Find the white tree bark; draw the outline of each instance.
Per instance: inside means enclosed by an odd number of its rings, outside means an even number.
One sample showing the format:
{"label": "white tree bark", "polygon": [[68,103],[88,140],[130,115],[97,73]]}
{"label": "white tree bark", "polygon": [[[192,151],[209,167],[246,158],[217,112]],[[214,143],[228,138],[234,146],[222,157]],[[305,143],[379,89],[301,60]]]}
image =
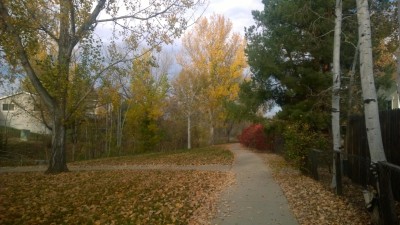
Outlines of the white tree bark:
{"label": "white tree bark", "polygon": [[374,80],[373,71],[372,49],[371,38],[371,34],[370,17],[368,5],[368,0],[356,0],[357,4],[357,14],[359,31],[360,49],[360,64],[361,82],[364,105],[365,120],[368,142],[371,160],[373,162],[386,161],[386,158],[383,146],[380,126],[378,106],[377,97]]}
{"label": "white tree bark", "polygon": [[333,147],[334,151],[340,151],[341,144],[340,141],[340,89],[341,83],[340,58],[341,36],[342,12],[342,0],[336,0],[336,6],[335,13],[336,17],[335,22],[334,38],[333,59],[333,77],[332,100],[332,123],[333,143]]}
{"label": "white tree bark", "polygon": [[[333,54],[333,75],[332,98],[332,113],[331,111],[332,119],[332,124],[333,146],[333,150],[336,152],[340,152],[341,146],[340,123],[340,90],[341,82],[340,59],[341,37],[342,13],[342,0],[336,0],[335,13],[336,18],[335,19],[334,39]],[[334,159],[333,164],[333,177],[331,187],[333,188],[337,186],[336,177],[336,164]]]}
{"label": "white tree bark", "polygon": [[201,89],[198,82],[196,80],[196,75],[188,71],[182,71],[176,79],[173,84],[174,89],[174,93],[178,100],[178,104],[183,111],[187,120],[187,149],[191,149],[192,145],[191,142],[192,138],[191,137],[192,133],[191,130],[192,122],[192,118],[195,114],[195,110],[197,106],[199,100],[198,95]]}

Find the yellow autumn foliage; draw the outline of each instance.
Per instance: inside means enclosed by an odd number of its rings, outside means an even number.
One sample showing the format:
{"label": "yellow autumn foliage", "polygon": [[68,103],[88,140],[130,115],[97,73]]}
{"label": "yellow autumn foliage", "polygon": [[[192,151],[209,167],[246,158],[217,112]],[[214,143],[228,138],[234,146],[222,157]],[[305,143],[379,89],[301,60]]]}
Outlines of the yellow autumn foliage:
{"label": "yellow autumn foliage", "polygon": [[163,114],[166,103],[165,99],[168,88],[168,82],[166,74],[164,74],[157,76],[152,73],[152,57],[149,52],[142,57],[134,60],[132,70],[131,88],[132,96],[129,100],[131,106],[127,113],[127,121],[128,129],[130,129],[136,144],[135,145],[136,151],[144,151],[151,150],[161,139],[160,131],[158,121]]}
{"label": "yellow autumn foliage", "polygon": [[243,38],[237,33],[232,33],[232,22],[221,15],[214,14],[209,18],[204,18],[200,20],[193,29],[184,35],[182,41],[183,49],[181,53],[177,58],[178,63],[187,71],[191,71],[191,75],[197,77],[201,86],[201,90],[199,96],[200,103],[199,108],[209,116],[210,123],[214,126],[225,117],[225,111],[223,108],[223,102],[235,100],[238,96],[239,88],[239,83],[242,79],[243,69],[247,66],[244,51],[245,43]]}

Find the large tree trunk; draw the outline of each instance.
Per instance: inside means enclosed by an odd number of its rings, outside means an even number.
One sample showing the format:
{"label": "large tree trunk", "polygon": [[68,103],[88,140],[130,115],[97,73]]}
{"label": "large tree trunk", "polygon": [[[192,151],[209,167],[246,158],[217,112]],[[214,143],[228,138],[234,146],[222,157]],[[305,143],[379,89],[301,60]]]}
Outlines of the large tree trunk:
{"label": "large tree trunk", "polygon": [[357,14],[359,31],[360,49],[360,64],[361,82],[364,105],[365,122],[366,126],[367,136],[371,160],[373,162],[386,161],[386,158],[382,141],[379,117],[378,105],[373,72],[372,48],[371,39],[371,34],[370,17],[368,5],[368,0],[357,0]]}
{"label": "large tree trunk", "polygon": [[[336,152],[340,152],[341,148],[340,122],[340,87],[341,83],[340,58],[341,36],[342,14],[342,0],[336,0],[335,15],[336,16],[335,23],[334,37],[333,60],[333,76],[332,99],[332,124],[333,146],[333,150]],[[333,169],[333,177],[331,187],[333,188],[337,187],[336,174],[339,170],[339,168],[336,168],[337,163],[335,163],[336,159],[334,156]]]}
{"label": "large tree trunk", "polygon": [[56,79],[56,83],[59,89],[56,93],[54,93],[57,99],[53,105],[53,119],[52,142],[52,155],[50,159],[49,166],[46,173],[56,173],[67,172],[68,170],[66,163],[66,116],[66,109],[68,98],[69,70],[71,60],[72,48],[70,45],[71,39],[69,28],[70,28],[70,21],[68,16],[69,12],[69,3],[66,0],[60,1],[60,15],[65,15],[60,20],[60,34],[58,42],[58,71]]}
{"label": "large tree trunk", "polygon": [[53,119],[52,144],[52,154],[49,162],[49,166],[46,172],[47,173],[56,173],[67,172],[69,171],[67,167],[66,160],[66,150],[65,152],[66,145],[65,147],[66,141],[66,127],[64,123],[63,122],[63,115],[61,112],[57,111],[55,112],[54,113]]}
{"label": "large tree trunk", "polygon": [[[357,14],[359,29],[360,51],[360,64],[361,82],[363,94],[365,119],[366,128],[369,150],[372,163],[386,162],[386,158],[382,141],[379,117],[377,98],[374,82],[373,71],[371,37],[370,17],[367,0],[357,0]],[[387,171],[381,163],[378,163],[378,171],[379,177],[377,182],[377,186],[379,201],[379,205],[373,205],[373,207],[379,209],[379,224],[397,224],[396,217],[390,212],[394,212],[394,201],[391,188],[390,178],[382,179],[387,175]]]}

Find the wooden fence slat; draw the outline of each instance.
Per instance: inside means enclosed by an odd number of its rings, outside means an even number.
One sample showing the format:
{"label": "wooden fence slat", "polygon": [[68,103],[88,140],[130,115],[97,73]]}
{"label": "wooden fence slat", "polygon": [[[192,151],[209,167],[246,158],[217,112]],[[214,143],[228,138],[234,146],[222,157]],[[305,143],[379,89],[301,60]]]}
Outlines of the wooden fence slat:
{"label": "wooden fence slat", "polygon": [[395,168],[400,171],[400,167],[395,165],[391,164],[392,166],[386,162],[378,162],[379,180],[379,191],[380,189],[379,198],[379,208],[381,220],[383,225],[388,225],[399,224],[399,222],[396,213],[393,194],[392,195],[391,174],[391,169]]}
{"label": "wooden fence slat", "polygon": [[[360,157],[363,159],[351,157],[348,164],[348,171],[344,174],[348,174],[348,176],[352,181],[361,185],[374,184],[370,178],[369,163],[370,158],[365,125],[365,120],[363,116],[351,116],[349,123],[349,127],[347,127],[349,134],[349,138],[346,144],[347,153],[350,155],[355,155]],[[400,109],[390,110],[380,112],[380,118],[382,135],[382,139],[386,155],[389,162],[396,165],[400,165]],[[397,190],[393,193],[396,200],[400,202],[400,192],[398,187],[400,187],[400,172],[392,172],[391,178],[393,190]]]}

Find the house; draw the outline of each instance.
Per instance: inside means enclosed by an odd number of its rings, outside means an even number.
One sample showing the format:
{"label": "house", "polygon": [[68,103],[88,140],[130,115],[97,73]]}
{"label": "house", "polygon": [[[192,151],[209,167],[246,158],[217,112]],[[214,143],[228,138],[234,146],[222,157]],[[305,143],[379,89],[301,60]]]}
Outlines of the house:
{"label": "house", "polygon": [[[38,104],[40,101],[37,95],[27,92],[20,92],[9,96],[0,97],[0,126],[6,126],[21,130],[28,130],[33,133],[46,134],[51,134],[51,131],[44,125],[42,117],[42,113]],[[83,104],[85,117],[89,119],[93,119],[101,117],[111,109],[111,104],[101,104],[95,91],[87,96]]]}
{"label": "house", "polygon": [[378,93],[385,102],[385,105],[386,109],[390,110],[391,109],[399,109],[400,107],[400,102],[399,93],[397,92],[397,88],[394,84],[392,87],[387,90],[378,92]]}
{"label": "house", "polygon": [[51,132],[45,125],[42,121],[41,117],[41,113],[39,109],[35,103],[35,95],[27,92],[21,92],[3,97],[0,97],[0,126],[4,126],[11,127],[17,129],[24,130],[28,130],[33,133],[50,134]]}

